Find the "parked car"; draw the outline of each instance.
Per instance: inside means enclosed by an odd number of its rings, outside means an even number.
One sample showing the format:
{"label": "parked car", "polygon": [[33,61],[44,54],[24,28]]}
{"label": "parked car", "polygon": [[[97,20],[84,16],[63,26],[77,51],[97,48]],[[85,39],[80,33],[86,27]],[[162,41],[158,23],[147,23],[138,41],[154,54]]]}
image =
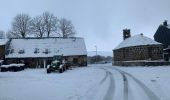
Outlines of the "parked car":
{"label": "parked car", "polygon": [[3,72],[10,71],[15,72],[19,71],[24,70],[24,65],[26,64],[11,64],[7,65],[1,65],[1,72]]}

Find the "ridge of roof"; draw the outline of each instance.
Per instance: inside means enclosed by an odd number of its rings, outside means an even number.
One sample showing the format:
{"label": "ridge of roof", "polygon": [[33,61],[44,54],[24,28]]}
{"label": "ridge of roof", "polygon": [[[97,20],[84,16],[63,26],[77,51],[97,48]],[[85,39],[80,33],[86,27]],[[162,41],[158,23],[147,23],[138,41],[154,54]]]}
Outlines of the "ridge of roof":
{"label": "ridge of roof", "polygon": [[149,45],[158,44],[162,44],[160,43],[155,41],[150,38],[140,34],[138,34],[133,36],[129,38],[128,38],[123,41],[115,48],[114,49],[114,50],[126,47],[138,46],[143,45]]}

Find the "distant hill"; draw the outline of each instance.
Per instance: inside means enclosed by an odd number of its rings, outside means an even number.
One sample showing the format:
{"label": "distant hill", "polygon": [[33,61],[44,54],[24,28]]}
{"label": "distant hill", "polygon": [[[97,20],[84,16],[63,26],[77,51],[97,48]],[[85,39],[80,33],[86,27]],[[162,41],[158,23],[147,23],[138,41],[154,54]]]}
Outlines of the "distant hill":
{"label": "distant hill", "polygon": [[[97,55],[106,56],[104,57],[111,56],[112,57],[113,56],[113,52],[111,51],[97,51]],[[86,55],[91,56],[95,56],[96,55],[96,51],[88,51],[88,54]]]}

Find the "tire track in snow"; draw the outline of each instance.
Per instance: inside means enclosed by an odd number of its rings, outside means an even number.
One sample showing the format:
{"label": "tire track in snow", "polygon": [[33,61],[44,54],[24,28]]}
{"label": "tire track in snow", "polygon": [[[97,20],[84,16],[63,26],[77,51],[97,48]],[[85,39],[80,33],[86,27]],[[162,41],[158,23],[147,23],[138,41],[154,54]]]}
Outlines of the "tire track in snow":
{"label": "tire track in snow", "polygon": [[[80,97],[78,100],[86,100],[86,97],[91,98],[93,98],[95,94],[98,90],[100,87],[106,80],[110,75],[109,71],[105,70],[107,69],[101,68],[100,69],[104,70],[105,74],[105,76],[100,80],[98,84],[96,84],[93,86],[88,90],[87,91],[85,95]],[[108,99],[107,98],[107,100],[108,100]]]}
{"label": "tire track in snow", "polygon": [[[110,68],[116,70],[121,73],[125,75],[127,75],[133,79],[144,91],[146,95],[147,95],[150,100],[162,100],[152,91],[143,83],[132,75],[126,72],[116,68]],[[128,99],[127,98],[127,100],[128,100]]]}
{"label": "tire track in snow", "polygon": [[128,88],[128,80],[126,76],[123,72],[119,71],[118,71],[121,75],[123,79],[123,96],[124,100],[128,100],[128,93],[129,95]]}
{"label": "tire track in snow", "polygon": [[121,73],[123,77],[124,87],[124,100],[128,100],[128,81],[126,76],[124,75],[126,74]]}
{"label": "tire track in snow", "polygon": [[[111,81],[110,84],[109,88],[103,100],[113,100],[115,89],[115,83],[114,79],[113,74],[109,71],[103,68],[101,68],[107,71],[108,72],[109,72],[110,80]],[[122,76],[123,80],[123,87],[124,85],[123,89],[124,93],[123,91],[124,99],[124,100],[128,100],[128,80],[125,74],[124,73],[119,71],[119,72]]]}
{"label": "tire track in snow", "polygon": [[102,85],[105,81],[109,75],[110,74],[106,69],[102,68],[99,68],[103,70],[104,70],[106,74],[104,78],[99,82],[99,85]]}
{"label": "tire track in snow", "polygon": [[114,96],[115,88],[115,83],[113,75],[110,71],[107,70],[108,74],[109,72],[110,80],[110,84],[105,96],[104,95],[104,99],[102,100],[112,100]]}

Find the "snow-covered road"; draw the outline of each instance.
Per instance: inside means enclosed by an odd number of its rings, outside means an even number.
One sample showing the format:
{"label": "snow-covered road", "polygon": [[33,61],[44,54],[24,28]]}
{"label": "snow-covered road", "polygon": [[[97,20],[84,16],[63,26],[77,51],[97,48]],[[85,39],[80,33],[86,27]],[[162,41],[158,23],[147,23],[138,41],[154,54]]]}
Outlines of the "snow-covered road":
{"label": "snow-covered road", "polygon": [[125,67],[111,66],[111,64],[101,64],[99,65],[89,65],[88,67],[78,68],[73,69],[61,74],[58,73],[46,74],[46,71],[43,69],[29,69],[19,72],[10,72],[0,73],[0,100],[170,100],[169,91],[170,93],[170,85],[169,87],[170,79],[170,67],[165,66],[161,67]]}

